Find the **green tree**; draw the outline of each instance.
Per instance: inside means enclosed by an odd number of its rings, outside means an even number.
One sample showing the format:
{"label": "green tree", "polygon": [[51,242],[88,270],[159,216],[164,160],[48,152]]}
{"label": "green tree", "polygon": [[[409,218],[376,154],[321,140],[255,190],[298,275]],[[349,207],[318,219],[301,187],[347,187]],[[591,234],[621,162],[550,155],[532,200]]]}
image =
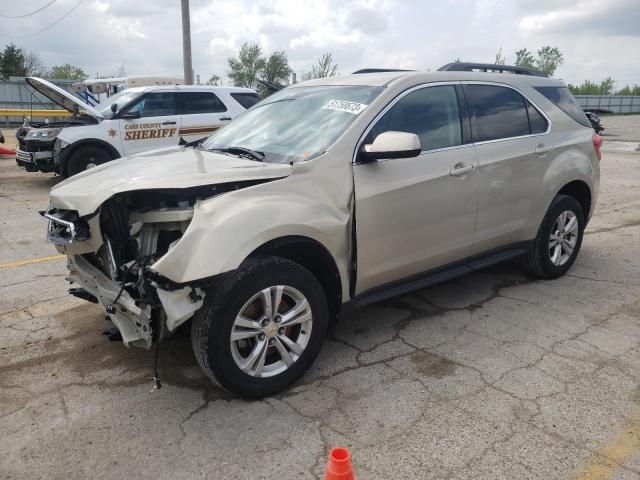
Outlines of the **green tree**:
{"label": "green tree", "polygon": [[640,84],[636,84],[631,86],[627,85],[619,90],[615,93],[616,95],[635,96],[640,96]]}
{"label": "green tree", "polygon": [[502,45],[497,52],[495,56],[494,64],[497,65],[504,65],[506,60],[502,52],[503,50]]}
{"label": "green tree", "polygon": [[53,67],[48,74],[48,77],[52,79],[79,80],[83,80],[87,78],[87,75],[82,68],[69,64],[66,64]]}
{"label": "green tree", "polygon": [[288,83],[292,70],[289,65],[286,53],[283,51],[278,51],[271,54],[268,58],[265,65],[263,73],[263,79],[268,81],[282,83]]}
{"label": "green tree", "polygon": [[515,65],[525,67],[535,67],[535,59],[532,53],[525,48],[515,51],[516,58]]}
{"label": "green tree", "polygon": [[229,78],[233,81],[234,85],[242,87],[255,88],[258,75],[264,70],[266,63],[259,45],[254,43],[245,42],[241,47],[238,56],[228,59],[230,71],[228,74]]}
{"label": "green tree", "polygon": [[312,79],[330,77],[338,75],[337,68],[338,70],[338,65],[333,63],[332,53],[324,53],[318,60],[317,64],[312,67],[312,71],[303,75],[304,80]]}
{"label": "green tree", "polygon": [[575,95],[613,95],[615,82],[610,76],[598,83],[588,80],[583,81],[581,84],[575,85],[568,84],[568,86],[571,92]]}
{"label": "green tree", "polygon": [[16,46],[16,45],[12,43],[5,46],[4,51],[0,55],[0,75],[3,79],[7,79],[11,76],[24,76],[26,72],[25,71],[24,64],[25,58],[24,51]]}
{"label": "green tree", "polygon": [[562,65],[564,61],[563,55],[557,47],[545,46],[537,50],[537,57],[535,61],[535,67],[537,68],[549,76],[553,76],[558,66]]}
{"label": "green tree", "polygon": [[215,74],[214,73],[206,83],[206,85],[216,86],[220,86],[221,82],[221,78],[219,75]]}
{"label": "green tree", "polygon": [[612,95],[614,92],[615,81],[610,77],[608,77],[601,81],[600,86],[601,95]]}

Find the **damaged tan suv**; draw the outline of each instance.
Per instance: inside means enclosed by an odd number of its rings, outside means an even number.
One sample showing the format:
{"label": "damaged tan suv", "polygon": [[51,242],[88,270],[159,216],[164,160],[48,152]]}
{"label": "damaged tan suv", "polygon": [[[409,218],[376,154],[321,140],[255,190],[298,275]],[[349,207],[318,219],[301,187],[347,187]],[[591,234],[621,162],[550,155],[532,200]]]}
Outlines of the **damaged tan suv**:
{"label": "damaged tan suv", "polygon": [[584,228],[595,207],[599,181],[600,140],[562,82],[534,75],[446,71],[426,73],[397,71],[368,73],[308,81],[273,94],[200,143],[153,151],[93,168],[57,185],[51,192],[51,205],[44,215],[49,220],[48,237],[68,258],[69,280],[77,285],[71,293],[100,304],[119,330],[125,344],[150,348],[190,320],[194,353],[205,372],[232,392],[256,398],[285,389],[309,368],[319,352],[329,323],[347,308],[368,304],[521,255],[526,269],[546,279],[561,276],[572,266],[580,248]]}

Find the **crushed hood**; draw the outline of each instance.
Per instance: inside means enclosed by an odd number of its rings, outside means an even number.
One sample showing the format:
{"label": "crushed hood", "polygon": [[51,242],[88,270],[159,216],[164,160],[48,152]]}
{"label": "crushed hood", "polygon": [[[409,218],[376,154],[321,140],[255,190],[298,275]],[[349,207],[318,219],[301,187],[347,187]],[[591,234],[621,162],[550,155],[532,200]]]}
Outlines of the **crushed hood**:
{"label": "crushed hood", "polygon": [[30,86],[63,108],[72,113],[78,112],[81,113],[86,113],[99,120],[105,118],[99,112],[89,105],[83,102],[72,94],[46,80],[36,77],[27,77],[25,80]]}
{"label": "crushed hood", "polygon": [[93,168],[72,177],[56,185],[50,193],[52,207],[78,211],[81,216],[95,212],[103,202],[118,193],[129,191],[156,189],[176,189],[250,180],[260,180],[287,177],[293,168],[288,164],[265,163],[187,147],[172,147],[165,149],[152,151],[132,157],[125,157]]}

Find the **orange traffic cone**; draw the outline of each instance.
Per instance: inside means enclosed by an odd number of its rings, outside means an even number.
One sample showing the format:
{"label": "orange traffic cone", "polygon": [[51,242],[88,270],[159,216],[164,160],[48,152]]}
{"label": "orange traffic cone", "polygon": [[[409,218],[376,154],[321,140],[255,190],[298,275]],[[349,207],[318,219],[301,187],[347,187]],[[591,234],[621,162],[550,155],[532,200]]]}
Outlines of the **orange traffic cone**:
{"label": "orange traffic cone", "polygon": [[351,460],[351,454],[347,448],[333,448],[329,454],[329,458],[326,469],[326,473],[325,480],[354,480],[354,475]]}

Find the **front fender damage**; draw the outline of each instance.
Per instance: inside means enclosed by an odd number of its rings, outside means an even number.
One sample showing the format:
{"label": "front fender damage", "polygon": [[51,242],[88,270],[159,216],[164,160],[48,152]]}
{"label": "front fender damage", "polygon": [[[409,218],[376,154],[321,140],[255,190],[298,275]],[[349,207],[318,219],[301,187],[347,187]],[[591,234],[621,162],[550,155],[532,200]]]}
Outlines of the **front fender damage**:
{"label": "front fender damage", "polygon": [[[60,210],[64,218],[77,218],[88,224],[90,234],[82,238],[72,231],[59,241],[55,240],[62,235],[48,235],[59,251],[68,254],[69,281],[80,287],[70,289],[71,294],[99,304],[118,329],[125,344],[148,348],[174,331],[191,317],[203,306],[207,287],[212,283],[211,277],[178,283],[153,268],[182,241],[192,220],[194,208],[207,198],[265,182],[261,180],[256,182],[247,182],[182,190],[134,192],[118,195],[105,202],[92,216],[78,217],[77,212]],[[58,232],[57,217],[50,215],[50,231]]]}

